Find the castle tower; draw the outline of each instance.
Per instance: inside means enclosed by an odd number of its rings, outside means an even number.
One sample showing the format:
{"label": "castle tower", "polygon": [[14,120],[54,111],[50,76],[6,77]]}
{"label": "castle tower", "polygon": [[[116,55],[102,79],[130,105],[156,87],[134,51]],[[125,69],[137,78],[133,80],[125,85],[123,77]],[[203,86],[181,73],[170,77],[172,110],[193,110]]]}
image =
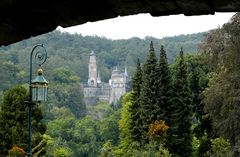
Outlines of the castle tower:
{"label": "castle tower", "polygon": [[89,64],[89,72],[88,81],[88,85],[91,86],[97,87],[97,70],[96,57],[95,53],[92,51],[90,55]]}
{"label": "castle tower", "polygon": [[118,100],[126,93],[126,81],[125,77],[126,78],[125,74],[127,74],[127,71],[126,71],[123,73],[121,73],[121,71],[117,69],[117,66],[116,69],[112,71],[111,80],[111,90],[109,103],[111,103],[109,104],[114,103],[114,105],[117,101]]}

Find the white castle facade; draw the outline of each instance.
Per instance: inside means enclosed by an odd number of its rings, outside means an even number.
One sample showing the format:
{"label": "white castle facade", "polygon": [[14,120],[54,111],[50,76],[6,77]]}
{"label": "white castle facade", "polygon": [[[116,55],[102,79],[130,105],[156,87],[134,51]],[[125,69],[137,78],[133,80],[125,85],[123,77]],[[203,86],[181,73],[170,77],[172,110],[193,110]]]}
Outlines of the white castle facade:
{"label": "white castle facade", "polygon": [[117,68],[112,71],[111,77],[108,83],[102,82],[101,80],[99,71],[97,69],[97,62],[95,53],[92,51],[90,55],[88,69],[88,80],[87,84],[83,86],[84,92],[84,102],[88,105],[94,105],[99,101],[104,101],[106,102],[115,104],[129,89],[129,79],[127,71],[127,67],[123,73],[119,70]]}

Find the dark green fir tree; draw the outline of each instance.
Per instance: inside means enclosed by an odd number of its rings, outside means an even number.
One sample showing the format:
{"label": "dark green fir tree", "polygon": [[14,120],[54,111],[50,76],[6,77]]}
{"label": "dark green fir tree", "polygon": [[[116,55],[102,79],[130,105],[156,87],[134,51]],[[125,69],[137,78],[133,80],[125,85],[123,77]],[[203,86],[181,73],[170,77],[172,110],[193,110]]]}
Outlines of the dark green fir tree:
{"label": "dark green fir tree", "polygon": [[157,60],[153,46],[153,45],[152,41],[150,44],[150,48],[149,53],[147,59],[144,64],[142,68],[142,83],[140,95],[140,104],[141,108],[140,113],[140,119],[143,123],[142,128],[143,132],[142,133],[142,140],[143,144],[147,142],[148,140],[147,132],[148,132],[149,125],[153,122],[155,117],[154,112],[153,110],[157,107],[155,107],[157,104],[157,85],[156,87],[157,81],[156,83],[157,77]]}
{"label": "dark green fir tree", "polygon": [[174,90],[173,95],[171,109],[172,112],[170,118],[170,133],[169,133],[167,145],[171,153],[175,157],[190,157],[192,153],[192,144],[191,146],[192,140],[191,130],[192,114],[193,114],[192,109],[192,99],[187,73],[187,66],[184,60],[182,48],[181,48],[179,60],[177,60],[175,72],[175,76],[173,86]]}
{"label": "dark green fir tree", "polygon": [[161,46],[160,54],[160,58],[158,66],[158,73],[159,79],[157,79],[158,83],[157,85],[158,87],[158,98],[157,96],[158,109],[154,110],[156,111],[156,119],[160,120],[164,120],[167,124],[169,123],[170,105],[171,101],[172,85],[172,78],[168,63],[166,51],[165,51],[163,46]]}
{"label": "dark green fir tree", "polygon": [[140,99],[139,101],[141,88],[142,80],[142,71],[139,59],[137,61],[137,66],[136,71],[132,80],[132,92],[131,96],[132,101],[132,105],[129,106],[130,118],[130,124],[129,129],[130,127],[131,136],[134,141],[139,141],[139,137],[141,137],[141,130],[142,122],[140,118]]}
{"label": "dark green fir tree", "polygon": [[[25,103],[28,99],[28,95],[27,91],[24,87],[20,86],[15,86],[4,93],[3,103],[1,104],[0,119],[0,149],[0,157],[4,157],[8,156],[8,150],[12,148],[13,146],[17,146],[23,149],[27,152],[28,126],[28,108],[26,103]],[[36,147],[43,139],[42,135],[46,132],[46,125],[40,122],[43,119],[42,112],[37,104],[33,106],[33,110],[32,125],[33,129],[32,148]],[[45,151],[46,144],[35,150],[39,152],[39,155],[44,155]]]}

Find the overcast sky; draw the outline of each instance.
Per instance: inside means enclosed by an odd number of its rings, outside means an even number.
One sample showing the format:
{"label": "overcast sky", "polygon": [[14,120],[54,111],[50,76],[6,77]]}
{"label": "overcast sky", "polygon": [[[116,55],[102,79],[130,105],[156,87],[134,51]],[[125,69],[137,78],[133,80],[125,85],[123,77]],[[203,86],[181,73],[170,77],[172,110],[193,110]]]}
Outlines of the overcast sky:
{"label": "overcast sky", "polygon": [[158,38],[162,38],[167,36],[171,36],[183,34],[188,34],[202,32],[217,28],[219,26],[221,27],[224,23],[228,22],[230,18],[235,14],[233,13],[217,13],[214,15],[190,16],[178,15],[165,16],[157,17],[153,17],[149,14],[141,14],[137,15],[120,17],[112,19],[110,19],[94,22],[90,22],[77,26],[66,28],[64,29],[60,27],[56,28],[63,32],[68,32],[72,34],[76,33],[81,34],[84,36],[89,35],[96,35],[101,37],[105,37],[109,39],[127,39],[132,37],[136,37],[143,38],[147,36],[152,36]]}

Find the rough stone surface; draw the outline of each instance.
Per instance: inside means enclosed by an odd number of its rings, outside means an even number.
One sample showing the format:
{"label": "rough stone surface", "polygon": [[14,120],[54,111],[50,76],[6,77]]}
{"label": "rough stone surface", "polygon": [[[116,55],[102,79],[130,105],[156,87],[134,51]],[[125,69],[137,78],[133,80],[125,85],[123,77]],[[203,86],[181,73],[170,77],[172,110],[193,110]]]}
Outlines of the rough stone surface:
{"label": "rough stone surface", "polygon": [[39,0],[35,1],[31,0],[0,0],[0,45],[6,45],[34,36],[49,32],[55,29],[57,26],[68,27],[85,23],[90,22],[122,16],[132,15],[140,13],[149,13],[153,16],[159,16],[176,14],[195,15],[213,14],[216,12],[236,12],[240,10],[240,1],[234,0],[162,0],[89,0],[85,1],[69,0]]}

